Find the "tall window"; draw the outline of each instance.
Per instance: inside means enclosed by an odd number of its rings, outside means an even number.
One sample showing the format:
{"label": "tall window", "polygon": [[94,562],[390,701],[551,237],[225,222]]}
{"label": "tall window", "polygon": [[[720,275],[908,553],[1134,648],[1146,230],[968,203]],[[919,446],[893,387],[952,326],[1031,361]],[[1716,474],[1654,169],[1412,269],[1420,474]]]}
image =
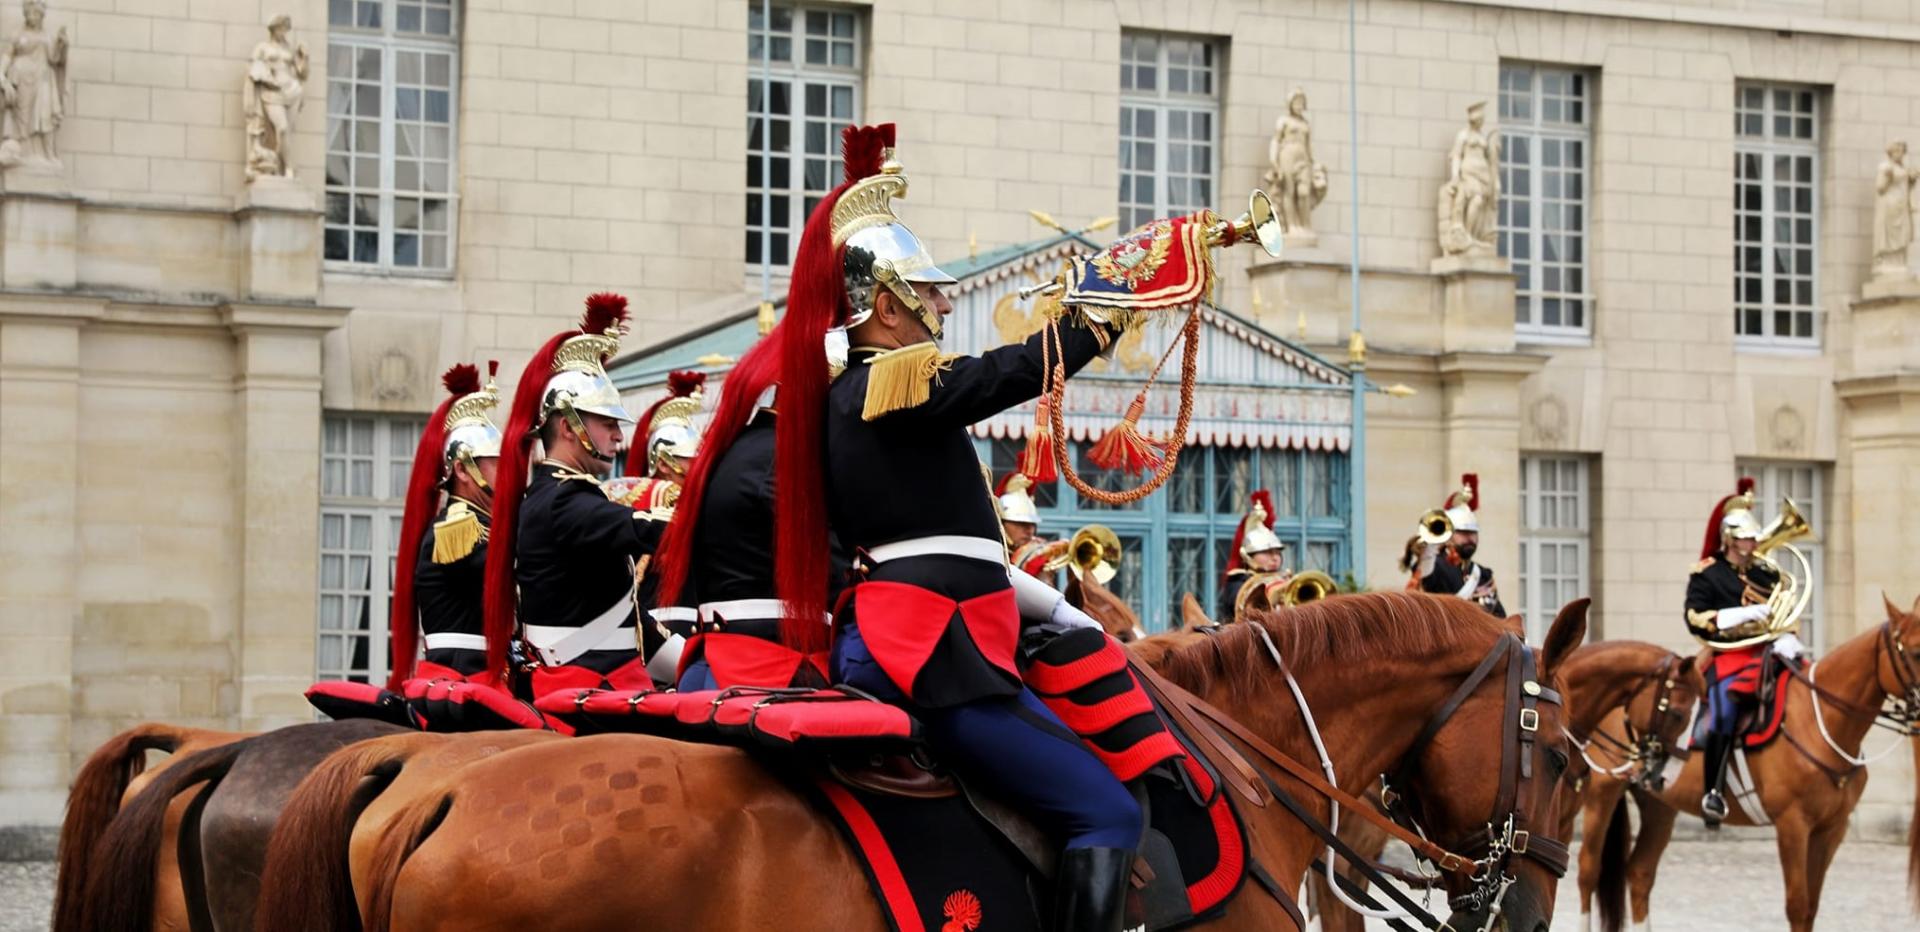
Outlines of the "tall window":
{"label": "tall window", "polygon": [[788,266],[806,217],[824,194],[842,181],[841,132],[856,121],[860,104],[862,41],[859,15],[847,9],[774,3],[769,14],[761,0],[749,0],[748,139],[745,256],[750,265]]}
{"label": "tall window", "polygon": [[1517,329],[1539,335],[1584,336],[1590,330],[1586,240],[1592,130],[1592,76],[1578,70],[1510,64],[1501,66],[1499,103],[1501,194],[1498,213],[1498,243],[1500,254],[1510,259],[1516,280],[1515,319]]}
{"label": "tall window", "polygon": [[[1769,522],[1779,513],[1784,497],[1790,497],[1814,530],[1813,538],[1792,542],[1806,556],[1813,573],[1813,597],[1800,623],[1799,637],[1810,647],[1817,650],[1823,646],[1822,627],[1819,623],[1824,597],[1824,568],[1822,538],[1828,531],[1822,519],[1826,516],[1824,497],[1826,488],[1825,466],[1801,462],[1742,461],[1738,466],[1737,474],[1756,478],[1755,515],[1763,524]],[[1783,551],[1776,551],[1772,557],[1787,573],[1798,573],[1798,564]]]}
{"label": "tall window", "polygon": [[1561,606],[1592,591],[1589,569],[1591,511],[1589,464],[1584,457],[1542,456],[1521,457],[1520,484],[1522,515],[1518,574],[1518,610],[1526,615],[1530,639],[1538,644]]}
{"label": "tall window", "polygon": [[1126,31],[1122,36],[1120,87],[1119,212],[1122,229],[1130,229],[1155,219],[1214,206],[1221,74],[1219,49],[1210,40]]}
{"label": "tall window", "polygon": [[1735,266],[1734,279],[1735,334],[1739,343],[1816,346],[1818,340],[1817,263],[1820,99],[1811,88],[1744,83],[1737,86],[1734,197]]}
{"label": "tall window", "polygon": [[319,589],[316,677],[376,683],[384,679],[390,665],[387,644],[388,610],[404,497],[414,448],[423,425],[419,419],[330,414],[324,418],[322,454]]}
{"label": "tall window", "polygon": [[324,258],[343,267],[411,272],[451,270],[453,258],[454,216],[454,124],[458,47],[454,0],[329,0],[329,18]]}

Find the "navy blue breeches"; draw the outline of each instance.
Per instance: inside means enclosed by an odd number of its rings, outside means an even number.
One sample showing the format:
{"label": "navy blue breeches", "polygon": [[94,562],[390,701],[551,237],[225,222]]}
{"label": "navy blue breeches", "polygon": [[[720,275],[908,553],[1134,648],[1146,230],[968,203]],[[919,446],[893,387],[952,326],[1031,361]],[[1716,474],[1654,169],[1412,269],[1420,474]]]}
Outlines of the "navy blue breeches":
{"label": "navy blue breeches", "polygon": [[1029,689],[1014,696],[986,698],[934,710],[911,704],[872,658],[855,623],[841,626],[832,651],[832,667],[836,680],[907,708],[924,726],[928,742],[947,764],[1008,800],[1066,839],[1065,848],[1099,847],[1136,849],[1143,834],[1143,815],[1137,802],[1119,780]]}
{"label": "navy blue breeches", "polygon": [[702,658],[688,664],[676,685],[678,691],[687,692],[718,689],[718,685],[707,662]]}
{"label": "navy blue breeches", "polygon": [[1742,708],[1756,701],[1753,696],[1737,692],[1732,677],[1712,683],[1708,688],[1707,693],[1710,714],[1708,726],[1710,732],[1721,735],[1731,735],[1735,731]]}

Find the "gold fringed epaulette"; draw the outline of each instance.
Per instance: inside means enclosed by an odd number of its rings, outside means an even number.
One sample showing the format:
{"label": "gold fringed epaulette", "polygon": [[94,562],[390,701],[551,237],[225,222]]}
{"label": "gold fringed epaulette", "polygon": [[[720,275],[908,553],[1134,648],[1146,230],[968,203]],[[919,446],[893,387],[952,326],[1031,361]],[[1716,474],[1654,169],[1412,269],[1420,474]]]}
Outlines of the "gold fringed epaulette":
{"label": "gold fringed epaulette", "polygon": [[433,562],[437,564],[453,563],[467,557],[486,536],[486,528],[475,513],[463,503],[455,502],[449,508],[447,518],[436,523],[433,530],[434,538]]}
{"label": "gold fringed epaulette", "polygon": [[936,343],[928,341],[880,353],[867,361],[870,368],[862,420],[871,421],[892,412],[913,408],[926,402],[930,397],[932,383],[940,371],[947,369],[959,354],[941,354]]}
{"label": "gold fringed epaulette", "polygon": [[1714,558],[1708,557],[1697,562],[1690,570],[1690,575],[1697,574],[1703,571],[1714,564]]}

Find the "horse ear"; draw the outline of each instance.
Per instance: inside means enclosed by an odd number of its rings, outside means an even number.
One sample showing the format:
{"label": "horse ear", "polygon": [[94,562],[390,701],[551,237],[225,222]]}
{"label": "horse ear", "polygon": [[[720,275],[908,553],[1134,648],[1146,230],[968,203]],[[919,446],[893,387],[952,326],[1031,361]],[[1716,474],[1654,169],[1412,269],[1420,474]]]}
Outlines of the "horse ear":
{"label": "horse ear", "polygon": [[1584,642],[1587,629],[1587,611],[1590,604],[1590,598],[1580,598],[1566,604],[1558,613],[1546,636],[1542,651],[1543,661],[1542,677],[1547,680],[1552,677],[1561,662]]}
{"label": "horse ear", "polygon": [[[1894,603],[1883,589],[1883,601],[1889,622],[1897,631],[1904,623],[1908,613],[1901,610]],[[1920,607],[1920,602],[1916,602],[1916,607]]]}
{"label": "horse ear", "polygon": [[1697,656],[1689,655],[1682,658],[1676,672],[1676,679],[1691,679],[1697,675]]}

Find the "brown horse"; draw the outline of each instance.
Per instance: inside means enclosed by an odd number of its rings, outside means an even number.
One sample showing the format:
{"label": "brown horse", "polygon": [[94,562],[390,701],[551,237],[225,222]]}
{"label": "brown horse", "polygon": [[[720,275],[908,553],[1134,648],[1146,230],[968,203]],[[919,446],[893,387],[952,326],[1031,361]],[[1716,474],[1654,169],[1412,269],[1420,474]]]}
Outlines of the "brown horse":
{"label": "brown horse", "polygon": [[[1825,875],[1867,781],[1860,747],[1885,702],[1893,700],[1909,719],[1920,706],[1920,600],[1906,613],[1886,601],[1887,622],[1844,642],[1807,672],[1819,695],[1801,677],[1790,680],[1781,735],[1771,744],[1747,756],[1762,808],[1773,825],[1786,888],[1785,913],[1794,932],[1813,928]],[[1698,816],[1704,781],[1702,755],[1691,755],[1679,775],[1657,794],[1639,786],[1628,788],[1640,808],[1640,827],[1625,865],[1632,921],[1637,928],[1647,923],[1649,899],[1660,856],[1669,841],[1678,810]],[[1620,779],[1596,773],[1583,812],[1587,840],[1582,849],[1581,894],[1584,902],[1591,890],[1585,863],[1590,851],[1603,862],[1593,884],[1605,886],[1608,863],[1620,863],[1614,843],[1625,844],[1624,833],[1596,838],[1596,827],[1610,824],[1620,802],[1618,787],[1602,792],[1602,785]],[[1910,832],[1909,888],[1920,892],[1920,817],[1918,813]],[[1726,820],[1733,824],[1754,824],[1737,804]],[[1920,758],[1920,741],[1913,751]]]}
{"label": "brown horse", "polygon": [[[597,930],[635,925],[678,930],[761,928],[841,930],[887,928],[858,862],[829,822],[785,783],[739,750],[625,734],[537,744],[469,765],[404,807],[380,841],[362,896],[366,929]],[[1537,827],[1529,850],[1475,876],[1514,879],[1500,904],[1507,927],[1530,932],[1546,928],[1557,885],[1547,859],[1560,774],[1570,750],[1557,704],[1540,704],[1530,752],[1508,737],[1513,700],[1523,684],[1505,672],[1468,674],[1504,656],[1519,668],[1509,631],[1465,601],[1393,592],[1345,597],[1292,609],[1283,623],[1264,619],[1213,633],[1161,635],[1134,645],[1138,657],[1292,759],[1317,769],[1316,753],[1277,660],[1283,657],[1317,721],[1342,790],[1356,792],[1402,763],[1410,776],[1399,786],[1428,835],[1467,846],[1509,815]],[[1242,805],[1251,853],[1284,890],[1295,889],[1322,843],[1266,794],[1257,806]],[[1292,924],[1279,902],[1251,885],[1227,907],[1217,927],[1268,929]],[[1550,635],[1539,680],[1552,684],[1559,664],[1585,634],[1585,601],[1562,613]],[[1296,777],[1259,764],[1316,819],[1326,819],[1329,804]],[[315,929],[311,915],[261,914],[261,928]],[[1524,756],[1533,777],[1512,784],[1512,811],[1495,813],[1496,799]],[[1447,876],[1463,908],[1477,888],[1464,869]],[[1454,918],[1479,920],[1492,904],[1484,900]]]}
{"label": "brown horse", "polygon": [[[1559,670],[1566,687],[1566,732],[1578,751],[1564,777],[1567,783],[1557,837],[1570,837],[1581,785],[1594,761],[1626,762],[1658,771],[1666,748],[1671,748],[1687,724],[1688,711],[1701,692],[1701,679],[1693,657],[1683,658],[1659,646],[1639,641],[1615,641],[1585,645],[1571,652]],[[1320,914],[1323,932],[1364,932],[1362,917],[1342,905],[1328,886],[1323,868],[1309,877],[1309,891],[1315,903],[1334,905]],[[1377,861],[1389,838],[1374,826],[1357,820],[1343,825],[1342,837],[1360,854]],[[1620,889],[1613,897],[1603,897],[1603,908],[1618,914]],[[1349,867],[1341,871],[1357,885],[1364,886],[1364,880]],[[1597,871],[1599,861],[1582,849],[1582,870],[1590,860]]]}
{"label": "brown horse", "polygon": [[[134,798],[157,774],[193,753],[245,738],[245,733],[223,732],[148,722],[120,733],[97,749],[82,766],[71,786],[57,853],[56,891],[52,929],[56,932],[75,932],[80,926],[84,891],[95,862],[95,848],[124,804]],[[178,868],[170,846],[161,852],[156,868],[155,929],[185,929],[187,920],[179,888]],[[181,799],[167,810],[163,837],[173,839],[187,800]],[[150,751],[171,754],[149,769],[146,762]]]}

